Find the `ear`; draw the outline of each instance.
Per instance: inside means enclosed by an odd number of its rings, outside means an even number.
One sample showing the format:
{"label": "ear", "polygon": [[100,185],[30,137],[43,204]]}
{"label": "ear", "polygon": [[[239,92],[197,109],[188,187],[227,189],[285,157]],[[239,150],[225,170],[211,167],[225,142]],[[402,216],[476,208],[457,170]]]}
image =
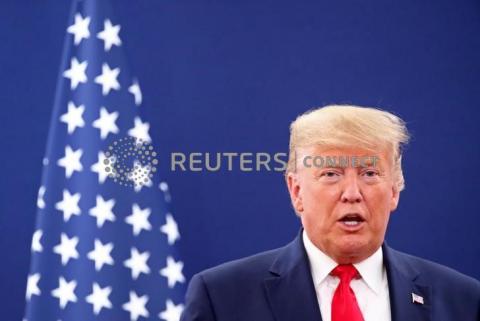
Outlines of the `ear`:
{"label": "ear", "polygon": [[399,188],[398,188],[397,184],[394,183],[392,187],[392,196],[391,200],[390,211],[392,212],[397,208],[399,200],[400,194]]}
{"label": "ear", "polygon": [[299,182],[298,177],[296,173],[289,172],[286,177],[287,183],[288,188],[293,208],[297,212],[298,216],[304,210],[302,198],[300,193],[301,189]]}

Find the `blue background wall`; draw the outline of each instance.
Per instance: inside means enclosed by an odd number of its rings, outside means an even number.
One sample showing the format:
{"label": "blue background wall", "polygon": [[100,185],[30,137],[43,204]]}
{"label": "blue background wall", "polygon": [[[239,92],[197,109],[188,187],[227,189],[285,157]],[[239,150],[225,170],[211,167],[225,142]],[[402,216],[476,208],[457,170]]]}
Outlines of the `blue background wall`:
{"label": "blue background wall", "polygon": [[[414,137],[403,158],[407,189],[401,194],[400,208],[392,215],[387,239],[393,247],[445,264],[480,279],[480,247],[478,198],[480,175],[479,121],[480,79],[480,3],[472,0],[444,1],[361,2],[357,1],[297,1],[277,3],[266,1],[227,2],[146,0],[142,1],[115,0],[116,22],[122,25],[121,36],[142,87],[153,138],[166,171],[169,152],[287,152],[288,126],[295,116],[309,108],[329,103],[349,103],[378,106],[396,113],[406,120]],[[0,135],[1,139],[0,228],[0,298],[4,320],[21,320],[24,306],[24,292],[30,257],[30,241],[34,225],[36,195],[40,182],[43,156],[70,5],[68,1],[31,1],[3,0],[0,4]],[[166,178],[172,190],[174,210],[180,226],[186,276],[210,266],[284,244],[295,236],[300,225],[291,208],[282,175],[276,172],[172,173],[167,171]]]}

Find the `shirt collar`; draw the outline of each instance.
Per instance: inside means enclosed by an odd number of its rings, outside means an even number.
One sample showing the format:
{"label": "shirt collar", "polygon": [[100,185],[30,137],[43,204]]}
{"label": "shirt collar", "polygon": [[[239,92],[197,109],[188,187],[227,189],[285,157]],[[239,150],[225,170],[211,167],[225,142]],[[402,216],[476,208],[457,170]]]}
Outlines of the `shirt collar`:
{"label": "shirt collar", "polygon": [[[339,264],[315,246],[308,237],[304,229],[302,235],[304,245],[310,264],[313,280],[316,287],[325,280],[333,269]],[[384,277],[383,255],[381,246],[374,254],[359,263],[353,264],[369,288],[370,288],[377,294],[381,293],[382,282]]]}

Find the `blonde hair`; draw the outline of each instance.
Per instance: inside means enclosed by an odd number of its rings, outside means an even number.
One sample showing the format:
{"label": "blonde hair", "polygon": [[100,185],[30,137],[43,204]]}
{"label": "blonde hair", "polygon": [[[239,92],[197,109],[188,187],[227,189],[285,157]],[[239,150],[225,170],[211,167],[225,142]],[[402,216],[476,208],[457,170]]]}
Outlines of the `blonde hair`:
{"label": "blonde hair", "polygon": [[401,165],[402,147],[409,141],[409,134],[403,120],[391,113],[376,108],[347,105],[329,105],[324,107],[311,110],[299,116],[290,126],[289,157],[286,174],[295,170],[295,156],[298,148],[314,146],[319,146],[327,148],[344,148],[359,147],[374,152],[385,150],[392,157],[394,176],[399,192],[404,189],[404,179]]}

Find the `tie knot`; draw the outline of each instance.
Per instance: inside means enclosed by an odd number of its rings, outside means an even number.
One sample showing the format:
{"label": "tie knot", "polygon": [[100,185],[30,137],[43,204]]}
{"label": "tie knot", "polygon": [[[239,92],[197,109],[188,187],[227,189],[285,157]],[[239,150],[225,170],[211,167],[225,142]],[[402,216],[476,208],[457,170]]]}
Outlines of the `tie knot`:
{"label": "tie knot", "polygon": [[332,270],[331,275],[339,277],[342,282],[346,282],[348,283],[354,278],[358,277],[359,275],[358,271],[357,270],[353,265],[349,264],[347,265],[339,265]]}

